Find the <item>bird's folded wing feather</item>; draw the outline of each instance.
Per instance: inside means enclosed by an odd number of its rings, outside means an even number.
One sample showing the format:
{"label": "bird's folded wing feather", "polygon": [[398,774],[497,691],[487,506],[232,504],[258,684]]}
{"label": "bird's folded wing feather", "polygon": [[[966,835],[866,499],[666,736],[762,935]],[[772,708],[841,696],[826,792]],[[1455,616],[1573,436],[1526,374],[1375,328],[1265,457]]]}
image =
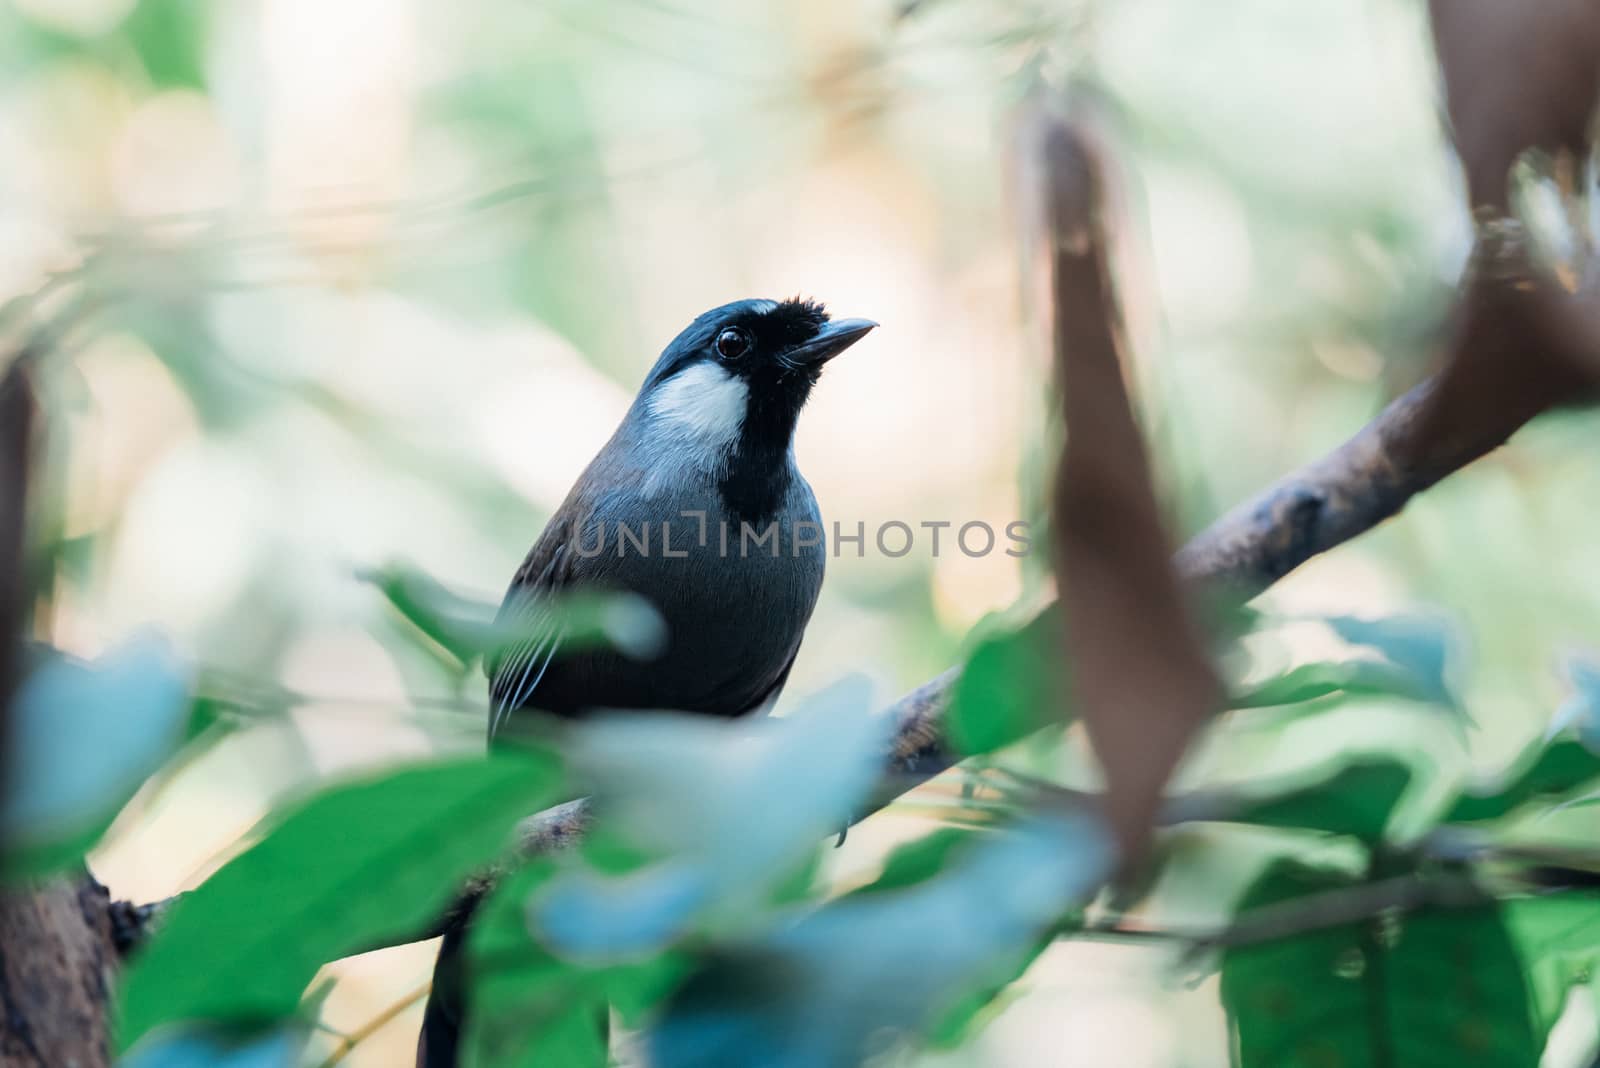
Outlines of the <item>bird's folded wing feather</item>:
{"label": "bird's folded wing feather", "polygon": [[497,629],[519,636],[490,663],[491,722],[488,735],[492,739],[513,711],[528,706],[560,647],[564,632],[557,600],[570,579],[569,524],[559,516],[553,519],[514,577],[497,617]]}

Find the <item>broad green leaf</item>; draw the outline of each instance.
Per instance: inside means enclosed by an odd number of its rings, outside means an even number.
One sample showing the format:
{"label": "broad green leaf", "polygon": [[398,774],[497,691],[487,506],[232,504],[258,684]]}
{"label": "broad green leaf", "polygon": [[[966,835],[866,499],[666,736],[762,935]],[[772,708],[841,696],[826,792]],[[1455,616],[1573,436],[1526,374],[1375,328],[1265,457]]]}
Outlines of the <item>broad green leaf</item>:
{"label": "broad green leaf", "polygon": [[263,706],[250,707],[238,700],[217,694],[202,693],[196,696],[190,706],[185,735],[186,742],[193,742],[205,736],[218,734],[242,726],[252,718],[261,718],[286,713],[291,703],[286,699],[279,699]]}
{"label": "broad green leaf", "polygon": [[1533,996],[1534,1015],[1541,1035],[1547,1036],[1563,1010],[1572,988],[1591,982],[1600,964],[1600,899],[1591,893],[1552,893],[1508,901],[1502,906],[1507,925],[1517,945]]}
{"label": "broad green leaf", "polygon": [[132,639],[89,664],[54,654],[42,658],[26,678],[13,703],[3,798],[0,802],[0,838],[6,845],[0,864],[7,878],[36,876],[77,861],[97,841],[124,805],[183,743],[189,714],[186,673],[164,640],[150,634]]}
{"label": "broad green leaf", "polygon": [[1576,740],[1561,739],[1550,742],[1540,741],[1525,751],[1516,764],[1498,781],[1463,794],[1448,811],[1444,822],[1468,822],[1495,819],[1505,816],[1535,800],[1567,795],[1600,777],[1600,757]]}
{"label": "broad green leaf", "polygon": [[460,596],[417,569],[397,563],[361,573],[361,577],[376,586],[396,611],[460,667],[464,668],[495,645],[494,633],[495,605]]}
{"label": "broad green leaf", "polygon": [[160,1024],[198,1019],[254,1024],[290,1016],[317,969],[327,962],[421,930],[447,907],[467,876],[505,851],[517,822],[551,800],[558,777],[557,763],[549,756],[510,751],[485,759],[463,759],[411,768],[327,789],[284,816],[266,836],[173,906],[159,933],[125,971],[120,998],[120,1040],[125,1047]]}
{"label": "broad green leaf", "polygon": [[[1288,663],[1262,678],[1239,681],[1232,685],[1227,707],[1240,709],[1295,704],[1335,694],[1392,696],[1429,703],[1460,711],[1454,684],[1459,641],[1445,621],[1425,616],[1397,616],[1370,621],[1341,616],[1312,622],[1339,638],[1341,656]],[[1059,606],[1053,604],[1027,623],[979,640],[957,681],[949,722],[952,741],[962,753],[976,755],[994,751],[1064,719],[1066,669],[1063,658]]]}
{"label": "broad green leaf", "polygon": [[1218,818],[1227,821],[1348,835],[1370,842],[1381,840],[1397,805],[1412,784],[1413,766],[1397,758],[1374,756],[1319,771],[1315,777],[1295,776],[1279,784],[1264,788],[1253,798],[1206,800],[1200,806],[1201,818]]}
{"label": "broad green leaf", "polygon": [[1500,819],[1537,800],[1562,798],[1600,778],[1600,671],[1589,661],[1575,660],[1568,663],[1567,670],[1572,693],[1553,716],[1546,736],[1527,747],[1504,773],[1485,783],[1474,784],[1464,791],[1444,817],[1445,822],[1469,822]]}
{"label": "broad green leaf", "polygon": [[563,1068],[603,1068],[607,1059],[607,1006],[602,993],[585,983],[582,971],[565,966],[532,940],[526,917],[526,900],[556,872],[552,863],[545,861],[532,864],[498,886],[479,908],[469,930],[463,981],[472,1011],[467,1014],[462,1053],[465,1068],[516,1068],[520,1066],[559,1065]]}
{"label": "broad green leaf", "polygon": [[[531,637],[512,620],[498,622],[496,606],[457,595],[419,570],[401,565],[391,565],[363,573],[363,577],[378,587],[395,610],[460,670],[481,657],[490,657]],[[568,650],[605,644],[635,658],[647,659],[659,653],[666,633],[660,616],[644,599],[631,595],[581,591],[555,600],[538,613],[539,627],[560,627],[562,647]]]}
{"label": "broad green leaf", "polygon": [[877,878],[871,883],[856,890],[853,894],[867,894],[903,888],[926,880],[941,871],[962,848],[970,844],[976,832],[957,828],[945,828],[900,846],[890,854]]}
{"label": "broad green leaf", "polygon": [[992,752],[1018,741],[1044,727],[1066,722],[1066,677],[1060,608],[1053,604],[1022,626],[981,639],[968,657],[957,680],[948,718],[950,741],[961,752],[969,756]]}
{"label": "broad green leaf", "polygon": [[625,965],[589,969],[559,960],[532,937],[527,904],[555,874],[555,864],[541,860],[499,885],[478,910],[468,936],[466,977],[471,1008],[463,1041],[463,1057],[466,1068],[582,1068],[607,1064],[608,1010],[614,1007],[626,1022],[637,1022],[642,1013],[660,1001],[683,974],[683,960],[671,953]]}
{"label": "broad green leaf", "polygon": [[[1536,1068],[1542,1047],[1529,1014],[1529,1000],[1519,958],[1496,906],[1441,908],[1289,934],[1274,940],[1227,950],[1223,958],[1221,992],[1232,1025],[1239,1068],[1320,1068],[1327,1065],[1421,1068],[1472,1065],[1476,1068]],[[1355,885],[1332,874],[1285,861],[1271,867],[1246,895],[1240,917],[1249,917],[1251,910]]]}
{"label": "broad green leaf", "polygon": [[140,0],[129,14],[122,31],[132,42],[153,83],[160,88],[203,88],[205,81],[204,64],[212,6],[204,0]]}

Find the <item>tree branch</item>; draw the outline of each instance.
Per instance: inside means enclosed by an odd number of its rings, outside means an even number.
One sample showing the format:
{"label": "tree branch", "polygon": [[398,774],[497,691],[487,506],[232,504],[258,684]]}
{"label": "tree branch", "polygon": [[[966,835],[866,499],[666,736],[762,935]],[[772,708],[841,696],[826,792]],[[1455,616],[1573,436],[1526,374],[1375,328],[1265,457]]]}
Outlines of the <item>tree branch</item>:
{"label": "tree branch", "polygon": [[1449,872],[1426,875],[1410,874],[1307,895],[1259,907],[1237,916],[1227,927],[1217,931],[1191,930],[1121,924],[1083,929],[1082,937],[1186,943],[1185,953],[1192,959],[1212,951],[1250,946],[1359,922],[1395,911],[1409,912],[1427,908],[1457,908],[1482,907],[1496,900],[1468,875]]}

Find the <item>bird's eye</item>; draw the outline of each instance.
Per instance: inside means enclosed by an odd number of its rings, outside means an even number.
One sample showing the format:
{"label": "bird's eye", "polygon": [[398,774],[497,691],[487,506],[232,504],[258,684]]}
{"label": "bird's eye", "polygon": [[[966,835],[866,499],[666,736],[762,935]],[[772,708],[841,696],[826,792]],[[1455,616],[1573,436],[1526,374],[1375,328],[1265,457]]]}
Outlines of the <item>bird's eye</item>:
{"label": "bird's eye", "polygon": [[735,327],[730,327],[721,331],[716,340],[716,350],[723,359],[735,359],[745,354],[751,346],[751,339],[745,331]]}

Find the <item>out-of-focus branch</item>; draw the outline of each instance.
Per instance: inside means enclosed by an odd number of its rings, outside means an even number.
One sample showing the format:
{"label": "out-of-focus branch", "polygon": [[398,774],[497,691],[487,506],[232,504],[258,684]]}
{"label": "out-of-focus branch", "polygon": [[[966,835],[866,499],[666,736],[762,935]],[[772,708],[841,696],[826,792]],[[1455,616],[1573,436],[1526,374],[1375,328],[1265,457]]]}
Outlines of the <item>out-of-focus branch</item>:
{"label": "out-of-focus branch", "polygon": [[1398,512],[1411,497],[1503,443],[1532,418],[1557,405],[1588,399],[1600,368],[1600,266],[1590,241],[1579,242],[1583,259],[1565,277],[1539,260],[1526,229],[1512,214],[1511,174],[1524,152],[1537,149],[1557,158],[1557,184],[1572,183],[1572,167],[1590,155],[1590,123],[1600,85],[1600,7],[1588,0],[1535,0],[1511,6],[1493,0],[1431,0],[1430,9],[1454,142],[1463,166],[1479,232],[1436,375],[1392,403],[1373,423],[1332,454],[1285,479],[1216,522],[1178,554],[1179,567],[1191,577],[1251,597],[1307,559],[1342,543]]}
{"label": "out-of-focus branch", "polygon": [[[19,357],[0,370],[0,708],[7,708],[20,680],[20,663],[29,602],[26,553],[26,508],[36,412],[28,370],[29,361]],[[0,776],[5,773],[6,731],[0,730]],[[0,724],[8,723],[9,716],[0,716]]]}
{"label": "out-of-focus branch", "polygon": [[[1308,560],[1363,533],[1399,512],[1411,498],[1504,443],[1513,433],[1554,403],[1567,390],[1505,374],[1506,362],[1484,356],[1515,344],[1518,318],[1502,295],[1482,282],[1473,285],[1484,291],[1463,304],[1456,346],[1481,370],[1464,376],[1455,362],[1392,402],[1373,421],[1330,454],[1289,475],[1218,519],[1181,549],[1176,558],[1180,571],[1193,582],[1219,588],[1239,598],[1253,597]],[[1500,404],[1482,403],[1487,389],[1469,386],[1471,377],[1500,380]]]}
{"label": "out-of-focus branch", "polygon": [[[30,886],[0,886],[0,1068],[49,1068],[69,1064],[92,1068],[110,1064],[107,1014],[108,978],[114,957],[107,920],[108,895],[92,878],[63,876]],[[26,347],[0,370],[0,738],[9,738],[11,702],[21,682],[22,652],[33,598],[26,548],[30,475],[33,470],[38,414],[30,374],[32,360]],[[8,746],[0,743],[0,770],[9,756]]]}
{"label": "out-of-focus branch", "polygon": [[1186,943],[1186,953],[1193,958],[1219,950],[1251,946],[1356,923],[1383,915],[1429,908],[1480,908],[1496,900],[1469,876],[1449,871],[1426,875],[1411,874],[1320,892],[1257,908],[1236,917],[1228,927],[1214,931],[1177,929],[1123,924],[1085,929],[1085,937],[1124,940]]}

